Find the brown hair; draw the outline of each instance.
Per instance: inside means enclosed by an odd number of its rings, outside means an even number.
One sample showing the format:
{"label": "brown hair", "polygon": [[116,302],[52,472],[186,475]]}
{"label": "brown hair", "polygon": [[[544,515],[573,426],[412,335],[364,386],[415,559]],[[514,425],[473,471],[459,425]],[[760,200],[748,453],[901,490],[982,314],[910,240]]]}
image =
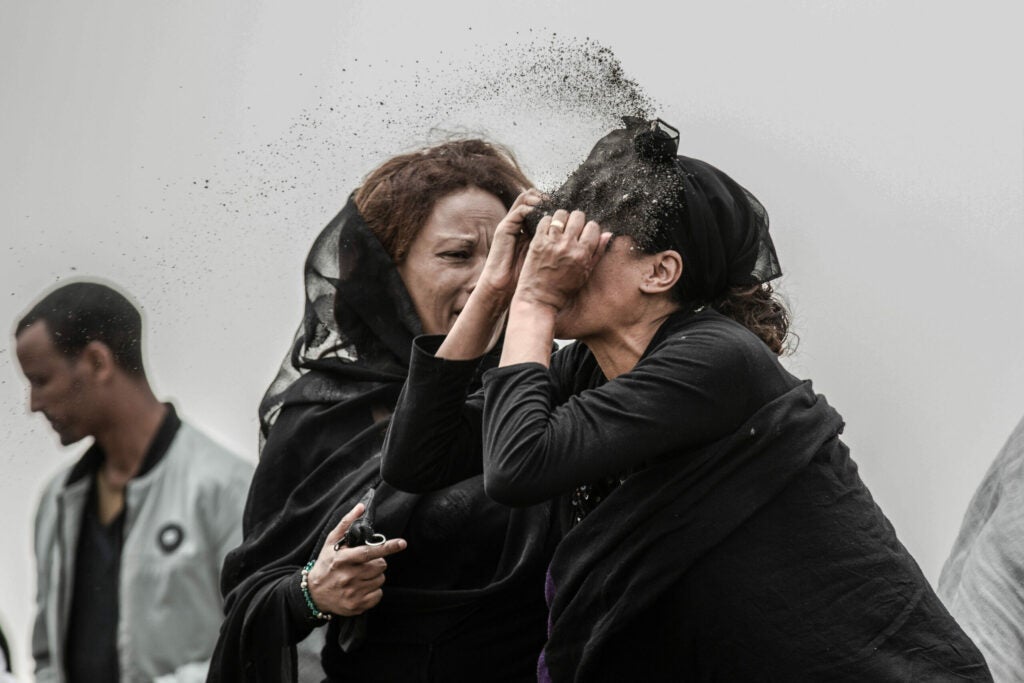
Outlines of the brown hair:
{"label": "brown hair", "polygon": [[777,356],[791,351],[795,346],[793,339],[794,335],[789,331],[790,313],[775,293],[770,282],[749,287],[731,287],[714,305],[716,310],[746,327],[762,340]]}
{"label": "brown hair", "polygon": [[403,262],[411,243],[428,219],[438,201],[459,190],[475,187],[493,194],[509,209],[520,193],[531,185],[510,151],[502,146],[479,139],[461,139],[448,141],[428,148],[394,157],[370,173],[355,193],[354,201],[364,220],[396,264]]}

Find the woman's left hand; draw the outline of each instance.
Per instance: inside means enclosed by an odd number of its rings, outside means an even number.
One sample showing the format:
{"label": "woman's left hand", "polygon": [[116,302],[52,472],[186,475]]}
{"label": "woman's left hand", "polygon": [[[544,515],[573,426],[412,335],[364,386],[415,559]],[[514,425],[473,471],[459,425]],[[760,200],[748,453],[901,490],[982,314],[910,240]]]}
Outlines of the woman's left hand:
{"label": "woman's left hand", "polygon": [[318,610],[343,616],[355,616],[375,606],[381,599],[387,564],[385,557],[403,550],[407,545],[405,539],[390,539],[378,546],[341,547],[336,549],[336,544],[343,540],[348,529],[365,512],[365,507],[361,502],[347,513],[338,524],[328,535],[313,566],[308,572],[307,581],[309,595]]}

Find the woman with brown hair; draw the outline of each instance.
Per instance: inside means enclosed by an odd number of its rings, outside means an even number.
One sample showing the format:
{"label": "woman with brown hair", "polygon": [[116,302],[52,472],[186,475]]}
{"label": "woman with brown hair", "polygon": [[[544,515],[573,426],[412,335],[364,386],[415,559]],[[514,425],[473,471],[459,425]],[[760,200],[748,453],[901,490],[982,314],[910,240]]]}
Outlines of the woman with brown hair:
{"label": "woman with brown hair", "polygon": [[[449,335],[416,339],[407,382],[384,447],[384,479],[403,490],[427,491],[483,470],[488,496],[515,507],[559,497],[568,529],[553,558],[547,576],[550,633],[538,666],[541,681],[991,681],[982,656],[946,611],[864,486],[840,436],[844,422],[825,400],[778,363],[787,338],[787,315],[767,284],[781,274],[762,205],[734,179],[705,162],[677,155],[678,135],[659,121],[626,120],[626,126],[607,135],[550,201],[530,243],[506,225],[497,232],[485,273]],[[470,379],[506,308],[509,315],[499,367],[484,374],[482,390],[466,399]],[[554,337],[578,340],[550,356]]]}
{"label": "woman with brown hair", "polygon": [[534,191],[520,194],[529,184],[509,152],[482,140],[457,140],[393,158],[374,170],[315,241],[305,266],[306,310],[294,344],[260,406],[263,448],[246,507],[243,544],[228,557],[221,577],[227,615],[211,668],[210,681],[284,681],[296,679],[295,645],[318,626],[327,626],[321,660],[327,680],[391,681],[532,680],[544,633],[543,572],[551,551],[549,505],[513,511],[486,498],[479,476],[425,495],[402,494],[379,481],[379,448],[405,375],[414,336],[446,333],[460,314],[479,277],[497,224],[514,231],[539,197]]}

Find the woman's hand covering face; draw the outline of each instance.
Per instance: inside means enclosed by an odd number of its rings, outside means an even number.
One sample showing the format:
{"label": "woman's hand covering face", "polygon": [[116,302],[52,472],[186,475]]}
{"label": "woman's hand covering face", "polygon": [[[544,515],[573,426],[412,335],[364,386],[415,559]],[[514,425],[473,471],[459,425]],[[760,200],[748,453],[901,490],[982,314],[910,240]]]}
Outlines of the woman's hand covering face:
{"label": "woman's hand covering face", "polygon": [[551,216],[545,216],[539,223],[522,266],[515,295],[518,302],[552,309],[556,313],[566,307],[579,290],[584,287],[592,270],[600,259],[612,233],[602,233],[599,224],[594,221],[586,221],[585,213],[577,210],[570,213],[560,209]]}
{"label": "woman's hand covering face", "polygon": [[378,546],[365,545],[353,548],[345,547],[335,550],[335,545],[342,541],[351,524],[363,514],[364,506],[358,503],[328,535],[315,563],[309,572],[307,581],[309,594],[316,606],[321,611],[343,616],[356,616],[375,606],[382,599],[382,587],[385,581],[384,573],[387,566],[385,557],[405,549],[406,541],[402,539],[391,539]]}

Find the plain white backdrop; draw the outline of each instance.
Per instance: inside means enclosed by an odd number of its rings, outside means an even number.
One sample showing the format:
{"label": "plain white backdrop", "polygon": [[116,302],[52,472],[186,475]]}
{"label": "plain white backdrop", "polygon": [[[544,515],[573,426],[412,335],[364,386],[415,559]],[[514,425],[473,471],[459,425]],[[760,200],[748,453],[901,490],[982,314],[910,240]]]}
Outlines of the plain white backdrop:
{"label": "plain white backdrop", "polygon": [[757,195],[768,209],[801,344],[787,365],[814,384],[847,419],[845,437],[869,487],[930,579],[935,583],[973,489],[1024,410],[1024,320],[1019,299],[1024,277],[1024,91],[1019,87],[1022,52],[1016,2],[898,2],[536,2],[493,4],[456,0],[435,2],[167,2],[115,0],[87,3],[4,0],[0,36],[0,319],[7,335],[0,351],[0,621],[15,650],[17,670],[28,681],[28,645],[34,590],[30,532],[37,496],[44,481],[85,447],[61,448],[42,417],[27,415],[27,393],[13,356],[11,327],[39,292],[69,277],[100,276],[128,290],[145,310],[147,366],[155,388],[191,420],[246,457],[256,458],[256,404],[286,350],[302,310],[301,267],[307,248],[364,173],[386,156],[431,141],[433,127],[487,133],[509,144],[540,183],[556,180],[583,158],[604,124],[541,102],[517,103],[515,83],[495,83],[495,101],[470,107],[452,94],[461,75],[479,85],[481,62],[527,60],[546,45],[579,45],[588,38],[612,49],[626,71],[660,104],[656,113],[682,130],[682,151],[722,167]]}

